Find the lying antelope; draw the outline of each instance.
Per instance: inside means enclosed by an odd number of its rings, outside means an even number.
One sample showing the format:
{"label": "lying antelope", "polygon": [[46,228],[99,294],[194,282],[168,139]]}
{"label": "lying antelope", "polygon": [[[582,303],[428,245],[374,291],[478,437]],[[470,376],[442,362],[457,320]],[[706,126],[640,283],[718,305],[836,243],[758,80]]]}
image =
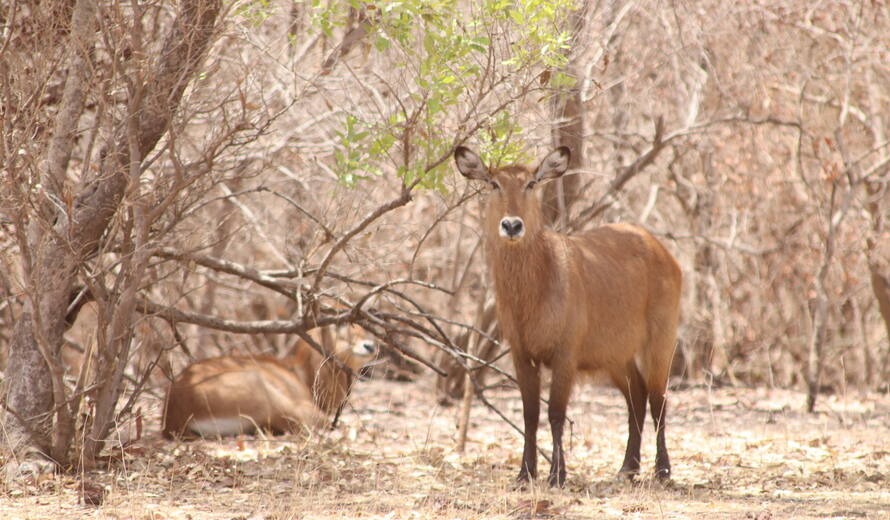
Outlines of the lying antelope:
{"label": "lying antelope", "polygon": [[348,396],[352,382],[352,374],[344,366],[356,374],[369,364],[377,354],[377,346],[356,326],[351,326],[348,331],[351,338],[343,348],[337,348],[330,329],[311,332],[312,338],[335,357],[324,357],[303,340],[299,341],[288,356],[282,359],[269,356],[225,356],[198,361],[187,367],[170,385],[165,401],[163,420],[163,434],[166,438],[181,437],[217,437],[250,433],[262,428],[277,433],[299,431],[302,427],[318,428],[330,423],[329,415],[338,415]]}
{"label": "lying antelope", "polygon": [[537,168],[517,165],[489,169],[477,154],[464,147],[458,147],[454,154],[458,170],[467,178],[481,180],[489,184],[483,226],[488,263],[495,289],[497,319],[504,338],[509,342],[523,405],[525,433],[519,483],[537,477],[536,436],[539,421],[541,364],[552,370],[548,416],[552,431],[553,451],[549,479],[550,486],[562,486],[567,478],[562,439],[567,406],[574,383],[582,373],[604,372],[625,397],[629,416],[629,434],[621,472],[631,477],[639,472],[641,436],[648,400],[656,430],[656,477],[669,478],[671,467],[665,441],[666,387],[675,345],[681,287],[681,270],[671,254],[647,231],[628,224],[605,225],[588,233],[570,236],[547,229],[542,220],[542,207],[535,188],[546,180],[558,178],[567,170],[570,153],[564,146],[548,154]]}

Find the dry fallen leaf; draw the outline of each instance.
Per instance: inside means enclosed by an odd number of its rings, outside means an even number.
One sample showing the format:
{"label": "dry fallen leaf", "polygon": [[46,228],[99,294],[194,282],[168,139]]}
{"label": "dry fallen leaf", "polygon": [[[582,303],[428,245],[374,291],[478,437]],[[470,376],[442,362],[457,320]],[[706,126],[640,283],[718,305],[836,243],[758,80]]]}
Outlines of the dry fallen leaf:
{"label": "dry fallen leaf", "polygon": [[521,520],[544,519],[556,516],[562,513],[565,508],[559,507],[553,507],[552,501],[545,499],[528,499],[526,500],[521,500],[515,508],[511,511],[511,515],[515,518]]}

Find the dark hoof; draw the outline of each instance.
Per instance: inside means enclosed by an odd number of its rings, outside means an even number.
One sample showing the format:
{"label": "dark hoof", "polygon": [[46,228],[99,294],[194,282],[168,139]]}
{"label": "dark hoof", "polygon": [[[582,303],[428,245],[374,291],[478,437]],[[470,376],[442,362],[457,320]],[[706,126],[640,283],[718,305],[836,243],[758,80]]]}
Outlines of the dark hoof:
{"label": "dark hoof", "polygon": [[527,489],[531,480],[533,480],[533,477],[530,478],[529,474],[525,471],[521,471],[515,480],[513,486],[513,490],[523,490]]}
{"label": "dark hoof", "polygon": [[671,479],[671,471],[670,466],[666,468],[657,468],[655,474],[656,479],[663,482]]}
{"label": "dark hoof", "polygon": [[566,476],[565,472],[560,474],[550,474],[548,478],[548,482],[551,487],[556,487],[563,488],[565,484]]}
{"label": "dark hoof", "polygon": [[634,481],[639,473],[639,468],[634,468],[622,467],[618,474],[618,478],[623,480]]}

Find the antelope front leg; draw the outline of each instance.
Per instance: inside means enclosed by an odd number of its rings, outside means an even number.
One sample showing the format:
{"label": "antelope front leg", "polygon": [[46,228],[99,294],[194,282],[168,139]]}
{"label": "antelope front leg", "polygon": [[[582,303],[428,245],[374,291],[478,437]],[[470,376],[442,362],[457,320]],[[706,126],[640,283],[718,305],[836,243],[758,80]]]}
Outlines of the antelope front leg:
{"label": "antelope front leg", "polygon": [[548,416],[551,427],[553,442],[552,462],[548,480],[550,487],[563,487],[566,479],[567,474],[562,440],[567,408],[573,383],[570,370],[561,370],[554,365],[549,400]]}
{"label": "antelope front leg", "polygon": [[520,471],[516,481],[521,484],[537,477],[537,459],[536,436],[540,412],[540,384],[539,369],[531,364],[530,360],[518,355],[514,352],[514,365],[522,399],[524,423],[524,447]]}

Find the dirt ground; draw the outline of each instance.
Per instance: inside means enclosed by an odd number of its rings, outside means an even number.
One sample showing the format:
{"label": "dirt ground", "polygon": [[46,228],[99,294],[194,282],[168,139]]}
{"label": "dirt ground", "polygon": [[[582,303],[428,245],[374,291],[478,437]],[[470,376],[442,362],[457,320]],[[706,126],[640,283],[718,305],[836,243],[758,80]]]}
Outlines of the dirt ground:
{"label": "dirt ground", "polygon": [[[670,396],[668,442],[674,468],[673,481],[663,486],[651,478],[655,449],[650,427],[644,438],[643,466],[649,471],[633,484],[616,478],[626,439],[626,414],[621,396],[614,390],[586,385],[577,391],[569,410],[573,422],[567,444],[569,479],[565,490],[550,490],[545,483],[520,492],[512,489],[521,451],[521,436],[478,402],[474,408],[466,453],[455,452],[457,407],[438,407],[430,381],[409,384],[373,380],[358,387],[337,431],[317,435],[174,443],[161,440],[156,409],[146,413],[146,435],[106,470],[84,476],[54,476],[29,485],[0,489],[0,518],[203,519],[379,518],[518,519],[547,518],[660,518],[679,519],[890,518],[890,396],[870,394],[821,397],[816,416],[803,413],[804,395],[795,392],[760,389],[674,389]],[[512,420],[520,422],[521,408],[516,389],[491,391],[491,401]],[[79,504],[83,482],[104,490],[104,499],[99,506]],[[542,424],[539,443],[549,449],[549,428]],[[545,476],[549,465],[541,457],[538,462]]]}

